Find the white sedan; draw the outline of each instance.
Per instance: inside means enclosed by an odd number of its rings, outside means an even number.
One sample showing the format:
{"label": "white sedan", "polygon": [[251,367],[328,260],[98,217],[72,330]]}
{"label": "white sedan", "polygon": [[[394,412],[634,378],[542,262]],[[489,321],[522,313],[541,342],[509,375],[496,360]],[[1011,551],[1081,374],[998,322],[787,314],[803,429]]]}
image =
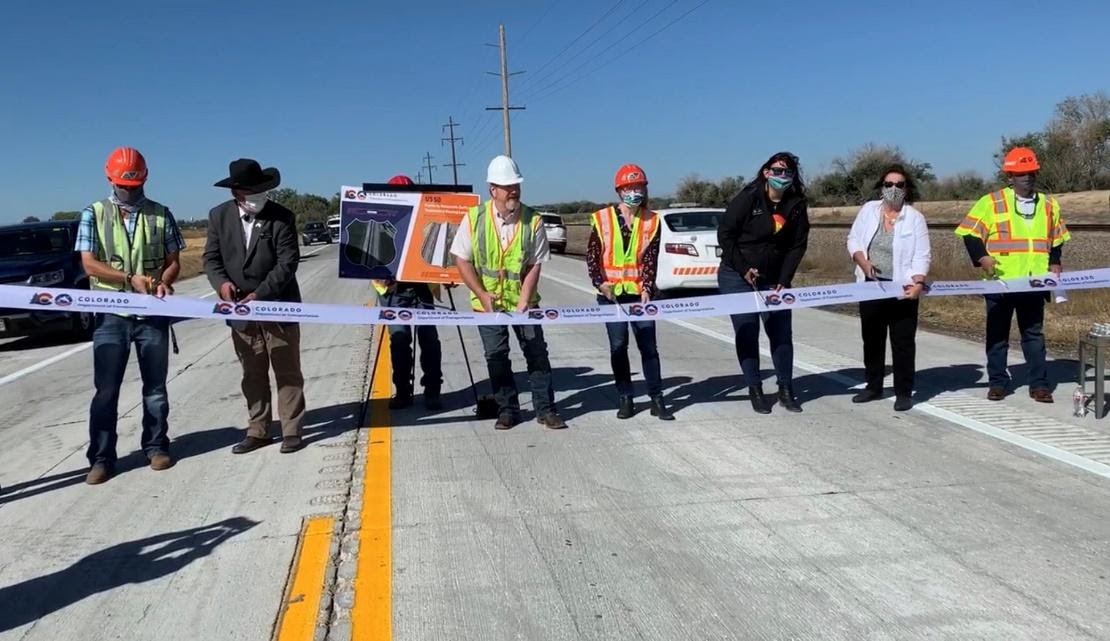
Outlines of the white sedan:
{"label": "white sedan", "polygon": [[717,288],[717,274],[720,261],[717,230],[725,210],[708,208],[677,208],[656,210],[662,218],[659,259],[655,286],[661,291],[690,288],[713,289]]}

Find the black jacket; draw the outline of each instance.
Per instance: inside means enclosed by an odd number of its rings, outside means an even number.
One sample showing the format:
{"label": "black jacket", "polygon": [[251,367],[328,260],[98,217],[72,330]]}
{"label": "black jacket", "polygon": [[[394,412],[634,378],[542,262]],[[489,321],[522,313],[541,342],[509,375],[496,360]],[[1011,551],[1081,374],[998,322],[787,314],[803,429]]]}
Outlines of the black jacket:
{"label": "black jacket", "polygon": [[240,214],[235,200],[230,200],[210,210],[204,256],[204,269],[212,286],[217,290],[223,282],[231,281],[245,295],[254,292],[259,300],[301,302],[301,295],[295,274],[300,260],[298,239],[294,213],[272,200],[257,214],[249,248],[245,243]]}
{"label": "black jacket", "polygon": [[776,234],[773,217],[776,207],[767,199],[762,182],[749,185],[730,202],[718,230],[718,239],[722,252],[722,266],[727,266],[742,275],[753,267],[760,272],[760,284],[772,287],[779,284],[789,288],[808,245],[809,225],[807,205],[804,196],[788,193],[778,205],[777,210],[785,219],[784,227]]}

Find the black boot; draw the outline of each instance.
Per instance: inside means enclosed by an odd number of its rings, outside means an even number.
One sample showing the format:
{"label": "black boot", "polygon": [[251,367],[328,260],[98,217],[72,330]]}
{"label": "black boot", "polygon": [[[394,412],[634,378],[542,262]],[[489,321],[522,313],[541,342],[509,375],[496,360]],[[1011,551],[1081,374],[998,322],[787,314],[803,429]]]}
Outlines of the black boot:
{"label": "black boot", "polygon": [[619,399],[619,408],[617,414],[617,419],[627,419],[632,417],[635,414],[633,397],[622,395]]}
{"label": "black boot", "polygon": [[749,394],[753,410],[759,414],[769,414],[771,411],[771,406],[765,396],[761,385],[749,387]]}
{"label": "black boot", "polygon": [[398,390],[395,396],[391,398],[388,404],[389,409],[404,409],[413,406],[413,394],[411,390]]}
{"label": "black boot", "polygon": [[655,396],[651,398],[651,408],[650,412],[652,416],[655,416],[661,420],[666,421],[672,421],[675,417],[667,407],[662,396]]}
{"label": "black boot", "polygon": [[788,411],[796,413],[802,412],[802,409],[794,395],[791,387],[787,386],[779,386],[778,399],[781,406]]}

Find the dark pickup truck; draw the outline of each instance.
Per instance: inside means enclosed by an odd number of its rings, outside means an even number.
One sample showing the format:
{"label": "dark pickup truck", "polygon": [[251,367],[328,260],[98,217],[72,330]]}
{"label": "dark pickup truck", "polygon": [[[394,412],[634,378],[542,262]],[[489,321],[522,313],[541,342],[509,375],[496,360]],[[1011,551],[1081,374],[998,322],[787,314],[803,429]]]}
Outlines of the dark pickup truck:
{"label": "dark pickup truck", "polygon": [[316,242],[331,244],[332,240],[331,234],[322,222],[306,222],[302,231],[302,244],[308,246]]}
{"label": "dark pickup truck", "polygon": [[[88,289],[89,283],[81,264],[80,255],[74,251],[79,221],[57,221],[14,225],[0,227],[0,284],[46,288]],[[82,338],[89,338],[93,328],[93,315],[85,313],[42,312],[0,308],[0,338],[15,337],[51,332],[71,332]]]}

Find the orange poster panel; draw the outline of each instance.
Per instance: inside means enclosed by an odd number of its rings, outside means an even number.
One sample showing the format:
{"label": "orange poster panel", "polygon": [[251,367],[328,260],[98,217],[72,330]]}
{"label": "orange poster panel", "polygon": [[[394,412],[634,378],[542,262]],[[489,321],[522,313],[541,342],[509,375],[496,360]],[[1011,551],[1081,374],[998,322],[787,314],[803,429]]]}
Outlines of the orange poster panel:
{"label": "orange poster panel", "polygon": [[399,281],[448,284],[462,282],[450,249],[453,240],[461,224],[465,224],[465,220],[468,210],[480,204],[480,197],[476,194],[442,193],[427,193],[421,195],[421,199],[412,220],[411,231],[403,260],[398,275]]}

